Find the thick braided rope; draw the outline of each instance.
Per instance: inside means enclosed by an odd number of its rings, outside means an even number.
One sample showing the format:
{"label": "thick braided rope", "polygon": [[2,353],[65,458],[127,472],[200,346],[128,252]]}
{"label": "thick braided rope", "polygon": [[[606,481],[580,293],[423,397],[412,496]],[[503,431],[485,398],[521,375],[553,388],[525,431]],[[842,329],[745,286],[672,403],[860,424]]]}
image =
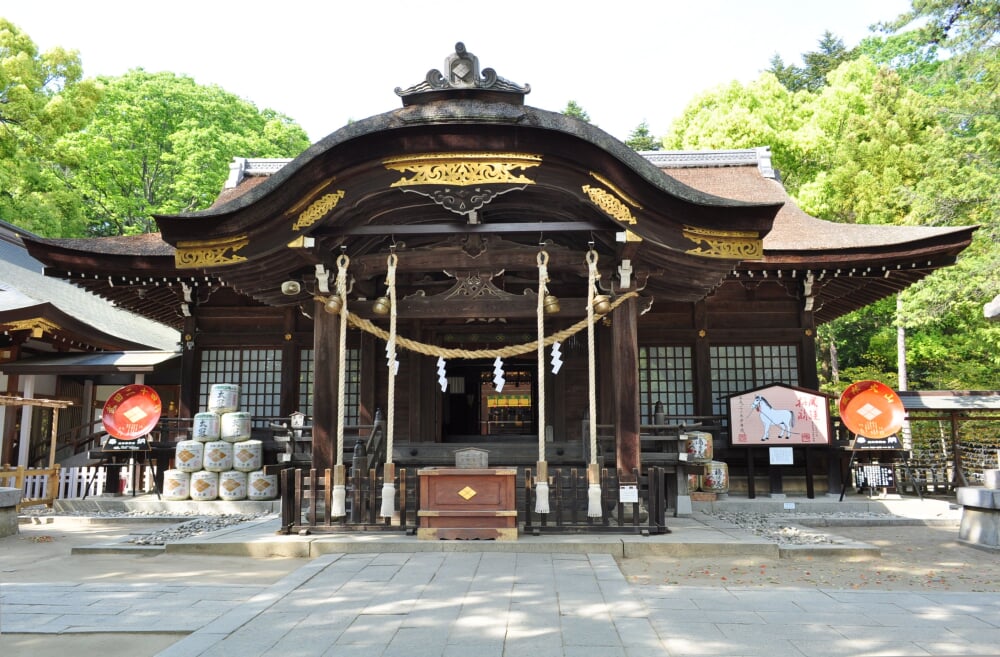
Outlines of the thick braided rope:
{"label": "thick braided rope", "polygon": [[347,269],[350,259],[345,255],[340,255],[337,260],[338,272],[335,286],[336,292],[340,297],[342,305],[340,314],[338,362],[338,389],[337,402],[336,465],[343,465],[345,405],[346,385],[346,360],[347,308]]}
{"label": "thick braided rope", "polygon": [[[445,348],[398,336],[396,340],[397,346],[420,354],[448,359],[461,359],[506,358],[530,353],[538,348],[538,340],[527,343],[494,349],[470,350],[455,348]],[[544,346],[550,346],[556,342],[563,342],[605,315],[589,312],[586,318],[563,330],[556,332],[544,339]],[[349,324],[384,340],[389,340],[389,333],[369,320],[347,312]],[[635,290],[616,298],[611,304],[612,311],[629,298],[639,296]],[[325,297],[316,297],[321,301]]]}
{"label": "thick braided rope", "polygon": [[587,259],[589,274],[587,309],[588,349],[588,357],[589,437],[591,464],[597,464],[597,435],[595,353],[594,321],[595,317],[593,305],[596,283],[598,278],[597,265],[598,255],[594,249],[587,252]]}
{"label": "thick braided rope", "polygon": [[548,280],[547,267],[549,257],[546,251],[540,251],[537,257],[539,276],[536,326],[537,324],[537,368],[538,430],[538,462],[545,462],[545,366],[544,319],[544,301],[547,289],[546,284]]}
{"label": "thick braided rope", "polygon": [[389,379],[387,405],[386,445],[387,455],[387,464],[393,463],[394,420],[397,334],[396,336],[397,312],[396,285],[396,266],[399,258],[392,252],[388,257],[388,265],[386,283],[388,289],[390,304],[390,327],[387,344],[388,375]]}

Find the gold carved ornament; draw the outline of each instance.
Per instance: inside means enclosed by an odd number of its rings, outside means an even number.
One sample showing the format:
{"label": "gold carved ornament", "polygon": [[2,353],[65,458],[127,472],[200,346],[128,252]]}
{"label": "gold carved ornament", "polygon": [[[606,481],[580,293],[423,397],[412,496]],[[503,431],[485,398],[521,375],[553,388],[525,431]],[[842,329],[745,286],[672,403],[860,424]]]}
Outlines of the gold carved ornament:
{"label": "gold carved ornament", "polygon": [[751,259],[758,260],[763,258],[763,249],[762,240],[756,231],[729,231],[708,229],[700,227],[684,226],[681,232],[685,238],[697,244],[697,246],[685,252],[689,254],[722,259]]}
{"label": "gold carved ornament", "polygon": [[27,330],[31,331],[31,337],[35,339],[40,339],[45,332],[54,333],[62,327],[48,320],[40,318],[31,318],[33,319],[19,320],[3,325],[6,331],[14,332],[18,331]]}
{"label": "gold carved ornament", "polygon": [[383,161],[383,165],[388,169],[411,175],[392,183],[391,187],[402,187],[414,185],[444,185],[465,186],[481,184],[534,184],[534,180],[514,171],[540,166],[542,156],[522,153],[471,153],[453,153],[410,155],[391,158]]}
{"label": "gold carved ornament", "polygon": [[175,264],[179,269],[194,268],[235,264],[247,260],[247,258],[236,253],[249,244],[249,238],[246,234],[233,237],[229,237],[200,241],[180,241],[177,245],[175,255]]}
{"label": "gold carved ornament", "polygon": [[298,215],[298,217],[292,227],[296,231],[309,227],[321,219],[341,201],[345,195],[345,191],[339,190],[336,192],[325,194],[309,205],[307,209]]}

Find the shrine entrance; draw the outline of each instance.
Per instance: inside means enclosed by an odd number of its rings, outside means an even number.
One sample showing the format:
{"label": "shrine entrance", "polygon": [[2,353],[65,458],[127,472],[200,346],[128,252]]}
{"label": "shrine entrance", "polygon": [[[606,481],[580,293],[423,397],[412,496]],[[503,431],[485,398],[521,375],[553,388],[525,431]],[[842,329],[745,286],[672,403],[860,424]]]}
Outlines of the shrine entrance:
{"label": "shrine entrance", "polygon": [[536,364],[530,359],[518,359],[505,363],[504,382],[499,388],[495,381],[494,362],[486,360],[474,360],[450,366],[447,378],[448,388],[442,395],[442,436],[444,442],[481,442],[487,445],[494,442],[534,441],[537,434],[537,411],[534,390]]}

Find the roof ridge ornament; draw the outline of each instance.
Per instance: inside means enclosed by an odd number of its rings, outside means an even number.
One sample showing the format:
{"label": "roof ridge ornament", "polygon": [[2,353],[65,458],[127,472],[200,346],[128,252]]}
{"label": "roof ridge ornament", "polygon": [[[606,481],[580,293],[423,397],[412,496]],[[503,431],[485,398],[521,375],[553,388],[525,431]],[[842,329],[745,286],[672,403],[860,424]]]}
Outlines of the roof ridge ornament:
{"label": "roof ridge ornament", "polygon": [[468,51],[463,42],[457,42],[455,48],[455,52],[447,57],[444,64],[444,73],[437,69],[433,69],[428,72],[424,81],[406,89],[396,88],[394,92],[403,99],[404,105],[410,105],[448,97],[464,97],[490,92],[508,95],[515,98],[505,98],[508,102],[513,101],[523,105],[523,96],[530,92],[530,85],[519,85],[499,76],[493,68],[480,69],[478,57]]}

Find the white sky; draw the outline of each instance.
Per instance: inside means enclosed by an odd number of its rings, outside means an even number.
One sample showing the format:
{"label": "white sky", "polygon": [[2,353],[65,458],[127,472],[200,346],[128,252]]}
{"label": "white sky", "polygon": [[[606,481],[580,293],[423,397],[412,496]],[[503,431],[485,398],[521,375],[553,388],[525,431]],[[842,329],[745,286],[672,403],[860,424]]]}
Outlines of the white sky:
{"label": "white sky", "polygon": [[215,84],[258,105],[285,113],[304,127],[314,142],[348,122],[401,107],[393,88],[410,86],[424,79],[428,69],[441,68],[458,40],[480,59],[481,68],[491,67],[512,82],[532,85],[526,104],[560,112],[570,99],[577,101],[597,125],[622,140],[644,119],[658,136],[697,94],[733,80],[747,82],[756,78],[776,52],[788,63],[800,64],[800,54],[814,49],[826,28],[852,47],[868,34],[868,25],[895,17],[909,7],[908,0],[621,0],[611,2],[544,0],[523,3],[368,0],[325,2],[314,0],[137,2],[104,0],[3,0],[0,15],[22,28],[42,50],[57,46],[80,51],[86,76],[119,75],[132,68],[189,75],[201,84]]}

